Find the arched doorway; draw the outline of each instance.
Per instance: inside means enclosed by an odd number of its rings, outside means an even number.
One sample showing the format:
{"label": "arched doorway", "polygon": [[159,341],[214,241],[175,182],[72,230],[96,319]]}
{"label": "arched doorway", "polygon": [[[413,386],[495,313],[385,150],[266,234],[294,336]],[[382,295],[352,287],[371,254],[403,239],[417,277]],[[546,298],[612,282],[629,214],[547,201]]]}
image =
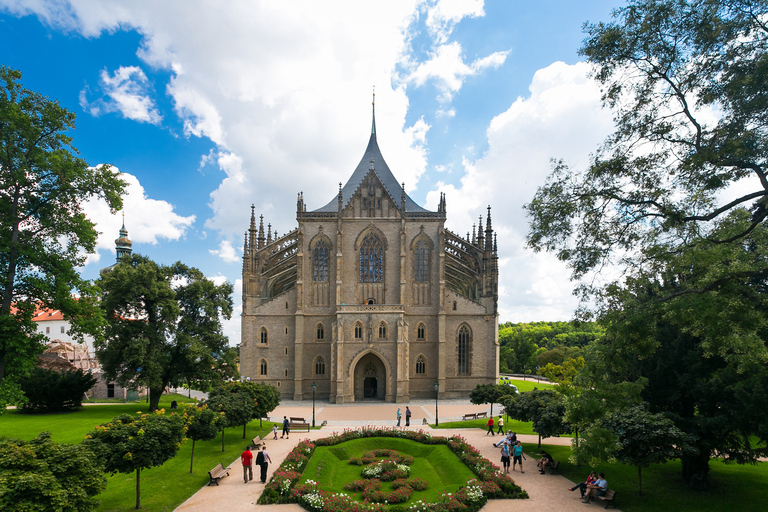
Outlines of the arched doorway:
{"label": "arched doorway", "polygon": [[368,353],[361,358],[355,366],[354,373],[354,389],[355,401],[368,400],[384,400],[386,395],[386,369],[382,360],[376,355],[372,353]]}

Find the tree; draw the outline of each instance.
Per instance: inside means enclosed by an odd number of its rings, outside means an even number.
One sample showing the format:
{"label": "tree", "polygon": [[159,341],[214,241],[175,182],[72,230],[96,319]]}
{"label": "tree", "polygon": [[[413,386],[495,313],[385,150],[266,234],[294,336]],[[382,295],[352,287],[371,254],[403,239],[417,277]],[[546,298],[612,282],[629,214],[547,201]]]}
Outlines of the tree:
{"label": "tree", "polygon": [[162,465],[166,461],[175,456],[183,441],[186,428],[186,418],[174,412],[168,415],[162,410],[140,415],[121,414],[110,422],[100,425],[86,435],[85,445],[94,452],[99,459],[104,461],[105,470],[110,473],[136,473],[136,509],[141,508],[140,489],[140,470]]}
{"label": "tree", "polygon": [[196,440],[212,440],[221,431],[226,427],[226,422],[223,412],[217,412],[210,409],[205,404],[198,406],[189,406],[183,410],[183,415],[188,423],[186,434],[187,438],[192,440],[192,446],[190,462],[190,473],[192,475],[195,444]]}
{"label": "tree", "polygon": [[24,412],[56,412],[81,407],[83,395],[98,381],[92,375],[80,369],[73,369],[62,372],[36,367],[28,375],[21,378],[19,382],[20,387],[27,399],[21,409]]}
{"label": "tree", "polygon": [[[213,389],[209,394],[207,403],[215,404],[216,409],[225,411],[225,416],[228,427],[243,425],[243,439],[246,439],[246,428],[248,423],[254,419],[260,417],[260,409],[258,403],[258,399],[262,391],[258,388],[256,383],[246,382],[229,382]],[[224,450],[223,433],[222,435],[222,451]]]}
{"label": "tree", "polygon": [[[768,8],[766,0],[631,0],[627,6],[614,11],[614,22],[586,26],[587,37],[581,52],[595,67],[594,76],[602,88],[604,105],[614,110],[617,129],[597,152],[586,172],[577,172],[560,162],[526,208],[532,220],[527,242],[534,250],[552,250],[571,267],[577,279],[613,260],[630,269],[660,269],[668,252],[706,242],[737,244],[768,217],[768,181],[766,174],[768,147],[768,25],[764,24]],[[710,227],[738,207],[750,210],[750,219],[739,231],[724,233],[722,238],[713,238]],[[739,181],[739,194],[722,194]],[[642,259],[637,257],[637,247],[651,248]]]}
{"label": "tree", "polygon": [[564,420],[565,408],[563,396],[555,391],[550,389],[542,390],[536,389],[516,395],[507,395],[501,398],[500,402],[505,408],[506,414],[515,420],[533,423],[533,429],[539,436],[538,446],[541,447],[541,438],[554,437],[571,432],[573,427]]}
{"label": "tree", "polygon": [[493,417],[493,404],[499,402],[502,396],[514,394],[513,388],[511,386],[495,384],[479,384],[470,393],[470,402],[477,405],[491,403],[491,409],[490,413]]}
{"label": "tree", "polygon": [[96,341],[96,353],[108,378],[127,386],[148,386],[150,395],[150,410],[156,410],[163,390],[169,386],[178,386],[190,380],[214,382],[221,378],[216,365],[221,356],[228,353],[228,340],[222,333],[221,318],[230,318],[232,310],[232,286],[228,283],[217,285],[204,277],[199,270],[177,263],[172,266],[161,266],[141,255],[134,254],[102,276],[98,284],[105,293],[101,304],[108,321],[105,339]]}
{"label": "tree", "polygon": [[266,417],[271,412],[279,406],[281,399],[279,390],[274,386],[266,384],[252,383],[251,384],[255,392],[255,399],[257,403],[256,408],[256,414],[260,421],[260,427],[262,426],[261,422],[262,418]]}
{"label": "tree", "polygon": [[0,494],[0,510],[27,510],[59,512],[85,512],[97,509],[98,501],[94,498],[106,488],[106,481],[101,470],[102,465],[92,452],[81,445],[73,445],[53,442],[50,438],[50,432],[43,432],[30,441],[15,439],[0,438],[0,480],[2,487]]}
{"label": "tree", "polygon": [[[66,132],[74,128],[75,115],[39,93],[22,88],[20,72],[0,65],[0,294],[0,414],[5,410],[4,405],[18,395],[16,379],[31,369],[43,347],[43,337],[37,333],[31,318],[37,307],[61,310],[70,323],[75,337],[84,332],[97,336],[103,323],[90,283],[80,277],[78,268],[84,264],[87,254],[94,252],[97,234],[94,225],[83,213],[83,202],[94,197],[104,199],[112,211],[119,209],[125,185],[116,171],[108,166],[89,167],[82,159],[76,157],[77,152]],[[71,295],[74,289],[81,296],[78,301]]]}

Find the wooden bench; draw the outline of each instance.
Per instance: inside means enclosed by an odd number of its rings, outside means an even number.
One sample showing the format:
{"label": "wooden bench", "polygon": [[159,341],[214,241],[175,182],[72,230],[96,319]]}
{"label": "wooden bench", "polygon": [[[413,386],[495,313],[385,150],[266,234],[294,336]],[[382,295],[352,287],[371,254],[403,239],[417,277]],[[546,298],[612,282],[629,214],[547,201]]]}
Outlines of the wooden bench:
{"label": "wooden bench", "polygon": [[477,419],[477,413],[471,413],[469,414],[464,414],[463,416],[463,420],[476,419]]}
{"label": "wooden bench", "polygon": [[224,468],[220,462],[218,465],[208,472],[210,479],[208,486],[215,482],[218,487],[218,480],[224,477],[229,475],[229,468]]}
{"label": "wooden bench", "polygon": [[615,498],[616,492],[613,490],[607,489],[605,495],[597,497],[601,500],[606,502],[605,510],[606,509],[611,505],[615,508]]}
{"label": "wooden bench", "polygon": [[559,461],[557,461],[553,460],[552,463],[547,465],[546,467],[550,470],[550,474],[555,475],[553,474],[558,474]]}
{"label": "wooden bench", "polygon": [[291,422],[290,425],[290,430],[292,431],[297,428],[302,429],[306,428],[307,432],[311,431],[310,430],[310,424],[307,422],[303,421],[301,422]]}
{"label": "wooden bench", "polygon": [[301,417],[290,417],[290,422],[291,424],[296,423],[306,423],[306,422],[305,418]]}
{"label": "wooden bench", "polygon": [[257,436],[253,438],[252,441],[251,447],[257,449],[258,449],[261,444],[262,444],[262,439],[259,437],[261,436]]}
{"label": "wooden bench", "polygon": [[483,418],[487,418],[487,412],[479,412],[481,413],[477,413],[477,419]]}

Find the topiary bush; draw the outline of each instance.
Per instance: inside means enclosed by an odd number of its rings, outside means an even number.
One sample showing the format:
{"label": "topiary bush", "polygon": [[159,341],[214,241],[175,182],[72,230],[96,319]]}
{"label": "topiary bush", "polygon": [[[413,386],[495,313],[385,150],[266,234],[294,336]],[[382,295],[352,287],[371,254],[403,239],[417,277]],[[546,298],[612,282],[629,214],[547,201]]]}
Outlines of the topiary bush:
{"label": "topiary bush", "polygon": [[21,411],[27,413],[57,412],[80,407],[85,393],[98,381],[93,376],[79,369],[60,372],[35,366],[29,374],[19,380],[19,384],[28,401],[21,406]]}

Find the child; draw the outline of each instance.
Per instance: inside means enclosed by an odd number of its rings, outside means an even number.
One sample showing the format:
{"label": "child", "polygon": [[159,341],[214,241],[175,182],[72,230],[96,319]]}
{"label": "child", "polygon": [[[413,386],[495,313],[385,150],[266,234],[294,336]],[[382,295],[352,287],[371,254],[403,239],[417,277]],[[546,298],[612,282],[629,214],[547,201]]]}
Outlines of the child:
{"label": "child", "polygon": [[277,440],[278,428],[279,430],[278,424],[274,424],[273,429],[273,439],[276,440]]}

